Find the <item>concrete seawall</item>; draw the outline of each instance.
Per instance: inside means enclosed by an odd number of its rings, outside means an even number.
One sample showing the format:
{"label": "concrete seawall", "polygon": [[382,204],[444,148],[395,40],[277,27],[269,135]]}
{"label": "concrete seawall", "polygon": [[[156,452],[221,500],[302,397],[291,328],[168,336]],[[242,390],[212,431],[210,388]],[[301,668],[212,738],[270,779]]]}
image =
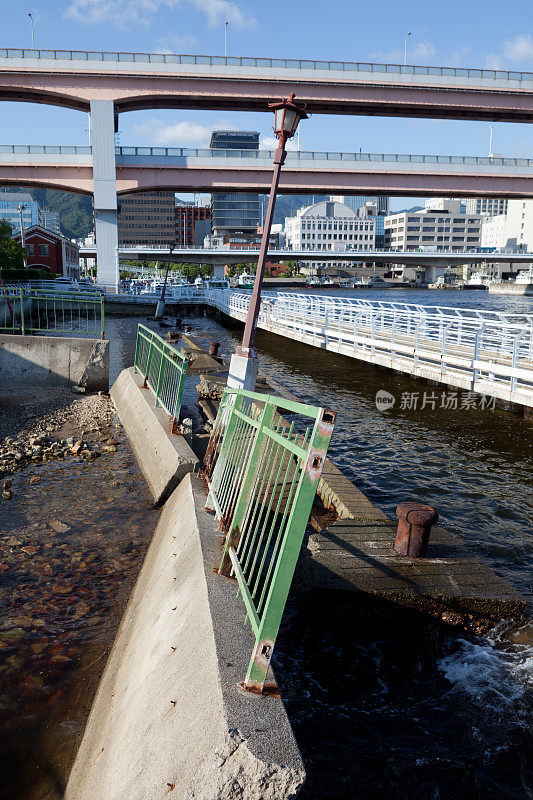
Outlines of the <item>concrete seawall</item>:
{"label": "concrete seawall", "polygon": [[151,391],[143,388],[143,379],[135,372],[133,367],[121,372],[110,393],[133,450],[150,489],[155,503],[161,503],[165,501],[187,473],[193,471],[198,462],[197,457],[182,436],[172,433],[168,414],[160,407],[155,408],[155,399]]}
{"label": "concrete seawall", "polygon": [[280,697],[258,696],[243,691],[240,687],[253,646],[253,635],[244,622],[244,606],[235,593],[235,583],[213,573],[221,554],[213,517],[203,509],[205,498],[200,481],[188,474],[166,503],[140,575],[127,608],[96,697],[65,794],[65,800],[160,800],[165,797],[181,800],[260,800],[279,800],[296,797],[306,774]]}
{"label": "concrete seawall", "polygon": [[0,334],[0,380],[3,385],[16,389],[41,386],[46,387],[77,385],[82,386],[88,391],[107,391],[109,387],[109,342],[105,340],[65,337],[37,336],[24,336],[13,334]]}

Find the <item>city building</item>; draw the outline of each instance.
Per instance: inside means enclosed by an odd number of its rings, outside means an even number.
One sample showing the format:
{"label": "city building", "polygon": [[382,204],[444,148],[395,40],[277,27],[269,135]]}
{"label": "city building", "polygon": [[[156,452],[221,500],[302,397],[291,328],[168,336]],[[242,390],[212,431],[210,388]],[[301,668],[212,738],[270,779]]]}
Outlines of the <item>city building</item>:
{"label": "city building", "polygon": [[504,249],[507,245],[507,240],[508,222],[506,214],[500,214],[496,216],[486,216],[482,218],[481,241],[481,249],[499,250]]}
{"label": "city building", "polygon": [[199,247],[203,246],[205,236],[209,235],[211,227],[211,210],[209,207],[192,205],[178,205],[175,206],[175,237],[176,245],[180,247]]}
{"label": "city building", "polygon": [[528,252],[533,251],[533,200],[508,200],[508,207],[506,217],[505,241],[504,248]]}
{"label": "city building", "polygon": [[508,200],[503,198],[495,198],[477,197],[475,198],[467,198],[465,202],[466,208],[466,213],[472,215],[480,215],[499,216],[507,213],[508,205]]}
{"label": "city building", "polygon": [[385,218],[385,248],[402,251],[432,250],[458,252],[478,250],[481,245],[481,216],[461,213],[460,201],[436,198],[428,201],[424,210],[415,212],[400,212],[392,213]]}
{"label": "city building", "polygon": [[386,215],[389,213],[390,205],[390,197],[382,195],[376,196],[360,196],[356,195],[352,196],[347,196],[333,195],[329,197],[331,201],[342,203],[355,211],[365,206],[369,203],[377,207],[377,215]]}
{"label": "city building", "polygon": [[[27,261],[28,267],[35,267],[48,270],[55,275],[67,277],[78,278],[80,274],[79,255],[79,246],[60,234],[55,233],[39,225],[34,225],[24,230],[25,247],[27,255]],[[21,242],[21,236],[19,232],[12,236],[16,241]]]}
{"label": "city building", "polygon": [[[260,222],[260,202],[258,194],[240,192],[231,194],[225,193],[213,194],[211,200],[211,219],[212,229],[215,234],[220,234],[236,232],[256,232]],[[213,131],[210,144],[211,149],[232,150],[259,150],[259,133],[250,131]]]}
{"label": "city building", "polygon": [[6,220],[10,225],[13,232],[20,231],[20,220],[19,205],[23,205],[22,214],[23,227],[27,228],[35,225],[39,225],[56,233],[60,233],[59,220],[57,213],[45,209],[41,209],[36,201],[32,199],[31,194],[20,192],[12,192],[0,191],[0,219]]}
{"label": "city building", "polygon": [[[352,209],[341,203],[331,201],[321,201],[298,211],[296,216],[285,219],[285,234],[287,246],[294,250],[318,250],[340,252],[373,250],[375,246],[375,217],[371,216],[367,207],[360,216]],[[340,268],[355,266],[350,262],[337,262],[325,261],[323,262],[302,262],[302,267],[310,272],[328,267]]]}
{"label": "city building", "polygon": [[40,209],[39,212],[40,225],[45,228],[55,233],[61,234],[59,217],[57,213],[46,209]]}
{"label": "city building", "polygon": [[175,199],[174,192],[166,191],[152,191],[119,196],[118,235],[119,245],[125,246],[146,245],[160,245],[169,246],[174,244],[176,235],[175,224]]}
{"label": "city building", "polygon": [[32,199],[31,194],[23,193],[0,192],[0,219],[7,221],[10,225],[13,233],[20,231],[20,220],[19,205],[23,205],[22,216],[22,220],[24,229],[39,224],[39,208],[37,202]]}

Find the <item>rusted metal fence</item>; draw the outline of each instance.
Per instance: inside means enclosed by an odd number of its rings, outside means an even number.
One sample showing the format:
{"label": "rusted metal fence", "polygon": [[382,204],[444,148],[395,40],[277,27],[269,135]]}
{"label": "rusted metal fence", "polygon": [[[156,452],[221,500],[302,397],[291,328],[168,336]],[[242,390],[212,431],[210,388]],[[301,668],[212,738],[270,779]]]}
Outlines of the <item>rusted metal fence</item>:
{"label": "rusted metal fence", "polygon": [[278,631],[333,428],[335,413],[329,410],[262,394],[227,389],[223,396],[204,462],[204,477],[209,487],[208,506],[214,509],[226,534],[224,552],[219,572],[227,576],[235,576],[255,638],[255,645],[244,683],[245,688],[258,693],[262,692]]}
{"label": "rusted metal fence", "polygon": [[156,333],[143,325],[138,325],[134,366],[135,370],[143,376],[145,387],[150,389],[155,397],[155,406],[160,406],[170,415],[174,432],[178,420],[185,384],[185,380],[188,364],[188,360],[185,355],[163,339]]}

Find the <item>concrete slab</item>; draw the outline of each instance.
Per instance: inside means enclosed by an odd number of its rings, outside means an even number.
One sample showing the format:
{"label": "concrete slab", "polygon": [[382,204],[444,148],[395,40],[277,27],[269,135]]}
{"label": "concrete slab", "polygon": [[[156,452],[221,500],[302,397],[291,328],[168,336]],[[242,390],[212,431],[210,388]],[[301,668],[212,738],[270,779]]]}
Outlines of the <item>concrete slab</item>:
{"label": "concrete slab", "polygon": [[458,537],[441,528],[433,528],[426,559],[409,559],[396,554],[393,548],[397,525],[387,520],[352,518],[338,520],[320,533],[312,534],[308,543],[314,586],[318,588],[370,594],[441,617],[452,612],[464,622],[464,615],[476,615],[494,622],[504,618],[515,618],[521,615],[525,606],[524,598],[470,551]]}
{"label": "concrete slab", "polygon": [[187,473],[193,471],[199,461],[183,436],[171,433],[170,418],[164,410],[154,405],[155,399],[150,390],[142,388],[143,380],[131,367],[121,372],[110,392],[119,416],[141,469],[145,477],[155,502],[159,504],[165,501]]}
{"label": "concrete slab", "polygon": [[254,644],[250,628],[244,624],[244,606],[235,591],[235,583],[214,573],[221,551],[213,517],[204,510],[205,495],[200,481],[188,474],[166,503],[99,687],[65,794],[65,800],[160,800],[165,797],[181,800],[282,800],[296,797],[306,774],[280,696],[256,696],[240,688]]}

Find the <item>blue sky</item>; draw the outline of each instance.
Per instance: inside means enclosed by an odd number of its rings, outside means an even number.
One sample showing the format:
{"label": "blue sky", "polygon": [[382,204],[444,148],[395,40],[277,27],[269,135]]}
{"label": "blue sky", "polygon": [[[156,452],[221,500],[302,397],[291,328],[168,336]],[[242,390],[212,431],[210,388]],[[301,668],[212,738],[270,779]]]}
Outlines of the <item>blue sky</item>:
{"label": "blue sky", "polygon": [[[505,4],[491,0],[447,0],[446,4],[420,0],[370,2],[354,0],[310,0],[293,2],[248,0],[30,0],[26,3],[3,3],[1,47],[31,47],[30,11],[35,21],[35,46],[40,48],[224,54],[224,22],[228,20],[228,55],[286,57],[403,63],[404,36],[410,31],[407,63],[533,70],[533,15],[529,0],[508,0]],[[301,126],[301,148],[319,150],[486,155],[489,147],[489,125],[485,123],[315,115]],[[221,127],[260,130],[265,147],[272,138],[270,114],[157,110],[122,114],[120,118],[120,143],[126,145],[207,146],[211,129]],[[0,143],[37,144],[87,144],[87,114],[33,104],[4,103],[0,120]],[[495,123],[493,137],[493,152],[508,156],[533,156],[531,125]]]}

